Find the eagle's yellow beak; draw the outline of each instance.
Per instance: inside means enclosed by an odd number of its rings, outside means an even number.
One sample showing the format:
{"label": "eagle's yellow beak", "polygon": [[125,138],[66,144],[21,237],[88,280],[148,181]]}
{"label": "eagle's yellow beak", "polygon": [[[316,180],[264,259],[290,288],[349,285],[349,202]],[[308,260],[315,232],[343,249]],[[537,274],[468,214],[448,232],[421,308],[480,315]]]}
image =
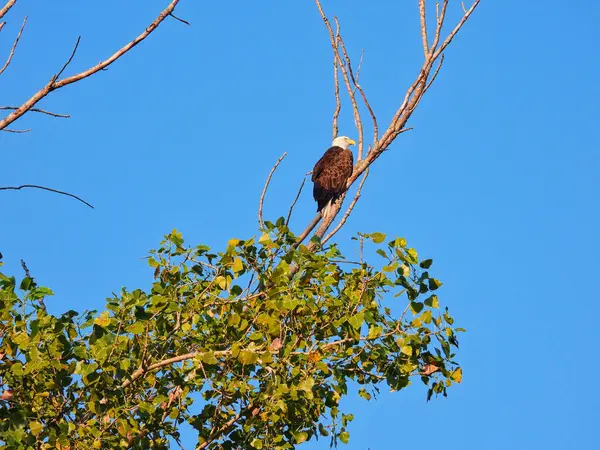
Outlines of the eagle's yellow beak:
{"label": "eagle's yellow beak", "polygon": [[351,145],[356,145],[356,142],[355,141],[351,139],[347,139],[348,144]]}

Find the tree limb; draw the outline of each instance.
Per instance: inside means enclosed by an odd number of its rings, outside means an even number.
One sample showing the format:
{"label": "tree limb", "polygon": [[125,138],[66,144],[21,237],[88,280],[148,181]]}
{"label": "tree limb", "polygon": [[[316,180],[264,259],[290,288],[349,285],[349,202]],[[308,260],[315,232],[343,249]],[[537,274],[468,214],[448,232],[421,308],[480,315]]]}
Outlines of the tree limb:
{"label": "tree limb", "polygon": [[16,187],[10,186],[0,187],[0,191],[7,190],[20,190],[26,188],[30,188],[44,190],[62,195],[68,196],[77,200],[86,205],[92,209],[95,209],[92,205],[74,194],[38,185],[25,184],[27,185],[15,186]]}
{"label": "tree limb", "polygon": [[6,14],[14,5],[16,2],[16,0],[8,0],[4,7],[3,6],[1,10],[0,8],[0,19],[2,19]]}
{"label": "tree limb", "polygon": [[283,154],[277,161],[271,170],[266,181],[260,198],[258,212],[258,219],[259,225],[261,230],[264,229],[263,213],[263,205],[265,196],[273,174],[281,162],[287,154],[285,151]]}
{"label": "tree limb", "polygon": [[0,70],[0,75],[2,75],[11,62],[11,61],[13,57],[17,46],[27,21],[27,17],[26,16],[18,34],[14,42],[7,60],[4,65]]}
{"label": "tree limb", "polygon": [[[180,0],[173,0],[145,30],[131,42],[124,46],[107,59],[88,69],[70,77],[59,80],[58,77],[66,67],[74,55],[74,51],[69,60],[58,75],[54,75],[47,84],[7,117],[0,121],[0,130],[5,128],[30,110],[41,100],[53,91],[86,78],[104,69],[110,65],[149,36],[173,11]],[[2,17],[4,9],[0,11],[0,18]],[[8,4],[12,3],[16,0],[10,0]]]}
{"label": "tree limb", "polygon": [[[53,113],[49,111],[36,108],[33,108],[28,111],[33,112],[41,113],[49,115],[53,117],[62,118],[70,118],[70,115]],[[12,106],[0,106],[0,110],[16,110],[20,107]]]}

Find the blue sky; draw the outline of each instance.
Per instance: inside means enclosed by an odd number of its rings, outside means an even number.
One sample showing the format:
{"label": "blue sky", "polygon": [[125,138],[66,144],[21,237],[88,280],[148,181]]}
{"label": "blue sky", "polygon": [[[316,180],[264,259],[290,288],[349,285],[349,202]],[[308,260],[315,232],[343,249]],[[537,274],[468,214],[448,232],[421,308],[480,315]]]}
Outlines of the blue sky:
{"label": "blue sky", "polygon": [[[440,299],[469,332],[462,336],[459,358],[464,368],[464,382],[451,390],[449,398],[425,402],[425,391],[419,383],[401,393],[383,393],[377,402],[348,398],[346,409],[355,413],[348,449],[385,449],[443,444],[445,450],[550,449],[597,448],[598,396],[592,378],[600,367],[594,351],[600,310],[597,294],[600,217],[597,138],[600,96],[598,51],[600,4],[590,1],[484,1],[448,51],[443,71],[409,123],[415,130],[403,135],[375,165],[354,214],[336,238],[350,256],[355,251],[349,237],[357,232],[380,231],[405,237],[420,253],[434,258],[433,273],[445,282]],[[52,94],[40,106],[73,116],[68,121],[30,114],[13,126],[34,129],[28,134],[0,133],[0,185],[36,183],[74,192],[95,205],[95,211],[67,198],[39,191],[0,192],[0,248],[9,273],[20,274],[19,259],[24,259],[39,282],[55,289],[56,297],[48,303],[52,311],[103,307],[104,299],[124,286],[147,288],[152,273],[142,259],[172,227],[181,230],[188,242],[222,246],[230,237],[248,237],[256,233],[256,208],[264,180],[276,159],[285,151],[289,154],[274,177],[264,214],[272,219],[285,214],[301,180],[330,143],[332,109],[330,45],[313,2],[199,2],[183,0],[176,13],[193,23],[190,28],[170,19],[144,43],[105,72]],[[139,33],[168,2],[156,0],[140,2],[20,2],[9,15],[0,46],[6,54],[25,14],[30,18],[13,63],[0,80],[1,104],[20,104],[50,79],[67,59],[78,35],[83,35],[79,50],[67,74],[92,66]],[[355,59],[365,49],[362,83],[382,123],[390,118],[422,62],[416,1],[323,1],[327,12],[339,15],[347,43]],[[307,189],[297,207],[292,226],[297,231],[314,215],[314,204]],[[352,120],[346,107],[340,132],[353,135]],[[454,1],[449,14],[454,21],[460,14],[460,4]],[[327,448],[327,442],[305,444],[306,449]]]}

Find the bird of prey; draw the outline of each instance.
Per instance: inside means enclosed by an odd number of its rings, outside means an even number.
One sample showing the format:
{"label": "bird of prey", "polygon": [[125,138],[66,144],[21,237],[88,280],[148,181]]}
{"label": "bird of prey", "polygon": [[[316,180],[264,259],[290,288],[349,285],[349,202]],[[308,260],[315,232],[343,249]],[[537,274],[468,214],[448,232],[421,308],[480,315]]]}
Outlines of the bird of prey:
{"label": "bird of prey", "polygon": [[327,215],[329,208],[345,191],[348,178],[351,176],[353,169],[353,156],[352,152],[349,148],[350,145],[356,145],[355,141],[345,136],[341,136],[334,139],[331,147],[327,150],[314,167],[312,175],[313,187],[313,196],[318,206],[317,210],[323,216]]}

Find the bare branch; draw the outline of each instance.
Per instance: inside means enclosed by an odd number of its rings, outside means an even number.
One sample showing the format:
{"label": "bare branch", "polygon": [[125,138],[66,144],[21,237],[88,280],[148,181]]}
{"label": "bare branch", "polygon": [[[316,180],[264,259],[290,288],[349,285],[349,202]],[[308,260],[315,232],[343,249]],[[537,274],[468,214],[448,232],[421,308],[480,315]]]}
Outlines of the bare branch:
{"label": "bare branch", "polygon": [[78,36],[76,43],[71,54],[69,58],[58,73],[58,74],[53,77],[55,80],[59,79],[62,74],[69,64],[70,64],[74,57],[78,48],[79,44],[81,40],[81,36]]}
{"label": "bare branch", "polygon": [[266,181],[259,201],[258,218],[260,229],[264,229],[263,212],[263,205],[265,196],[273,174],[281,162],[287,154],[285,151],[283,154],[277,161],[271,170]]}
{"label": "bare branch", "polygon": [[2,19],[6,14],[14,5],[16,2],[16,0],[8,0],[4,7],[3,6],[1,10],[0,8],[0,19]]}
{"label": "bare branch", "polygon": [[296,248],[306,239],[306,238],[313,230],[321,220],[322,217],[320,213],[316,213],[318,214],[315,216],[311,222],[297,239],[293,246],[291,247]]}
{"label": "bare branch", "polygon": [[15,52],[16,48],[21,37],[22,33],[27,21],[27,17],[26,16],[18,34],[14,42],[7,60],[4,65],[0,70],[0,76],[4,72],[9,65],[10,64]]}
{"label": "bare branch", "polygon": [[0,32],[4,26],[5,26],[6,22],[0,22]]}
{"label": "bare branch", "polygon": [[429,56],[428,37],[427,33],[426,10],[426,0],[419,0],[420,22],[421,26],[422,46],[423,44],[424,56],[426,60]]}
{"label": "bare branch", "polygon": [[[57,76],[53,76],[47,85],[38,91],[33,96],[7,117],[0,121],[0,129],[4,129],[22,116],[34,107],[37,103],[51,92],[73,83],[77,82],[94,74],[104,69],[109,66],[149,36],[174,10],[180,0],[173,0],[145,30],[131,42],[124,46],[107,59],[88,69],[75,75],[59,80]],[[1,19],[3,9],[0,14]]]}
{"label": "bare branch", "polygon": [[[358,152],[357,159],[361,161],[362,157],[364,143],[363,132],[363,126],[354,90],[352,86],[355,84],[350,80],[354,80],[350,58],[345,50],[345,46],[341,34],[340,34],[338,42],[344,51],[345,61],[342,61],[339,51],[339,47],[334,50],[334,57],[337,57],[344,81],[352,106],[355,124],[358,134],[358,145],[357,143]],[[331,26],[327,18],[323,16],[327,27],[331,35],[332,33]],[[334,20],[338,29],[340,28],[339,22],[336,16]],[[321,11],[319,0],[316,0]]]}
{"label": "bare branch", "polygon": [[[334,90],[336,105],[334,112],[333,119],[333,135],[332,139],[335,139],[338,135],[339,132],[338,121],[341,110],[340,92],[339,85],[339,73],[338,58],[336,58],[334,53]],[[335,40],[333,46],[338,49],[339,37],[340,39],[339,29],[339,25],[336,29]]]}
{"label": "bare branch", "polygon": [[[59,118],[70,118],[70,115],[54,113],[49,111],[36,108],[33,108],[28,111],[33,112],[35,112],[44,114]],[[16,110],[20,107],[12,106],[0,106],[0,110]]]}
{"label": "bare branch", "polygon": [[286,221],[286,226],[288,225],[294,208],[300,196],[306,181],[306,177],[304,177],[297,194],[289,209],[288,215]]}
{"label": "bare branch", "polygon": [[187,21],[178,17],[171,13],[170,16],[179,21],[189,26],[190,26],[190,22]]}
{"label": "bare branch", "polygon": [[32,130],[31,128],[27,129],[6,129],[0,130],[0,131],[14,133],[26,133]]}
{"label": "bare branch", "polygon": [[[436,79],[443,63],[443,56],[430,80],[431,72],[435,63],[460,29],[465,23],[481,0],[476,0],[457,25],[439,47],[438,46],[444,22],[448,0],[444,0],[443,8],[436,7],[436,33],[433,44],[429,48],[426,33],[425,0],[419,0],[422,34],[425,53],[425,60],[416,78],[408,89],[400,106],[382,137],[376,141],[364,159],[359,158],[350,177],[347,182],[347,190],[393,142],[402,133],[410,129],[405,126],[425,93]],[[322,239],[340,210],[343,201],[343,197],[333,204],[328,214],[324,217],[315,234]],[[350,64],[347,58],[345,64],[342,62],[338,51],[334,48],[334,54],[339,58],[340,68],[345,76],[344,80],[348,86],[348,77],[352,77],[351,69],[345,70]],[[309,234],[319,221],[319,216],[311,222],[300,239],[304,239],[308,229]],[[320,1],[316,0],[317,6],[332,36],[331,27],[321,8]],[[338,45],[344,53],[344,43],[340,36]]]}
{"label": "bare branch", "polygon": [[66,192],[46,187],[38,185],[33,185],[27,184],[24,185],[13,187],[12,186],[0,187],[0,191],[7,190],[20,190],[26,188],[40,189],[43,190],[55,193],[62,195],[68,196],[77,200],[91,208],[94,209],[92,205],[79,197],[73,194]]}
{"label": "bare branch", "polygon": [[[351,77],[352,82],[355,87],[359,92],[370,114],[373,124],[373,144],[377,143],[378,137],[378,125],[376,117],[372,109],[362,88],[358,82],[358,77],[364,54],[364,50],[361,54],[361,60],[360,58],[356,79],[354,76],[350,62],[350,59],[346,50],[345,43],[340,39],[340,44],[348,65],[348,70]],[[357,159],[360,160],[362,159],[362,155],[361,150],[362,146],[359,146],[359,150]],[[361,127],[359,131],[359,140],[362,140],[362,122]]]}
{"label": "bare branch", "polygon": [[441,13],[437,13],[437,19],[435,35],[434,40],[432,44],[431,51],[434,52],[437,48],[440,38],[442,29],[445,19],[445,17],[449,0],[444,0],[442,8]]}
{"label": "bare branch", "polygon": [[466,22],[471,15],[475,10],[480,2],[480,0],[475,0],[473,4],[470,9],[466,11],[463,17],[453,30],[448,36],[440,47],[436,51],[434,55],[435,60],[445,49],[452,41],[458,32]]}
{"label": "bare branch", "polygon": [[344,225],[352,212],[361,195],[362,188],[367,178],[369,173],[369,169],[367,168],[357,190],[356,194],[344,215],[337,226],[322,240],[322,244],[324,244],[334,236]]}

